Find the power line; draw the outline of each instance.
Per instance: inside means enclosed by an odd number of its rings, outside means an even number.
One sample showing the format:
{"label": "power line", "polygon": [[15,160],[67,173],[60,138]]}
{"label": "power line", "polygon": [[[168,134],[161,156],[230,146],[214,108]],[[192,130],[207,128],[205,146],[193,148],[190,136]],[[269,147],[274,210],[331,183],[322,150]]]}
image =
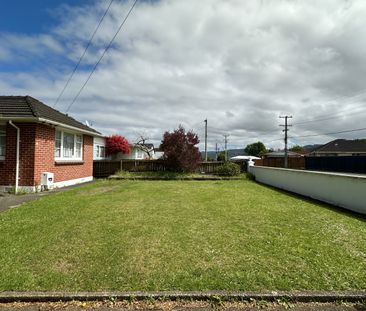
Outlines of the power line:
{"label": "power line", "polygon": [[353,129],[340,131],[334,132],[325,133],[319,134],[314,134],[306,135],[294,136],[288,138],[297,138],[308,137],[325,136],[329,135],[345,133],[361,131],[366,130],[366,128],[360,128],[358,129]]}
{"label": "power line", "polygon": [[[321,121],[335,119],[340,118],[346,115],[350,115],[358,113],[353,111],[349,113],[346,112],[350,110],[341,110],[337,112],[330,114],[319,115],[314,119],[307,120],[293,124],[296,125],[306,124],[308,123]],[[348,104],[353,103],[356,98],[366,94],[366,92],[365,91],[358,94],[348,97],[344,97],[342,98],[347,100],[348,99],[352,101],[344,103]],[[355,107],[353,108],[356,109],[365,109],[365,105],[363,104]],[[342,116],[338,114],[343,113]]]}
{"label": "power line", "polygon": [[138,0],[135,0],[133,4],[129,10],[127,14],[120,25],[119,26],[116,32],[105,49],[104,50],[102,54],[94,66],[88,77],[74,98],[68,107],[66,111],[66,114],[70,109],[71,107],[75,102],[89,81],[91,77],[95,71],[97,67],[111,46],[120,31],[128,18],[130,15]]}
{"label": "power line", "polygon": [[85,55],[94,37],[101,25],[111,6],[114,0],[111,0],[109,4],[101,18],[98,24],[88,42],[84,50],[77,63],[68,79],[61,92],[57,98],[53,106],[53,108],[55,108],[63,94],[69,84],[75,73]]}

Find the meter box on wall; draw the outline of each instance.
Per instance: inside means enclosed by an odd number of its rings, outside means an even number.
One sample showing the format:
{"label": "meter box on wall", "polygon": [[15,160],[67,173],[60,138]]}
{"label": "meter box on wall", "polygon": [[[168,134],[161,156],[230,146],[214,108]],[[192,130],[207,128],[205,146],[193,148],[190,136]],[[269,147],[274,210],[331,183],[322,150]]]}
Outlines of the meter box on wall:
{"label": "meter box on wall", "polygon": [[54,185],[54,174],[50,172],[43,172],[41,175],[41,184],[42,188],[47,189],[53,189]]}

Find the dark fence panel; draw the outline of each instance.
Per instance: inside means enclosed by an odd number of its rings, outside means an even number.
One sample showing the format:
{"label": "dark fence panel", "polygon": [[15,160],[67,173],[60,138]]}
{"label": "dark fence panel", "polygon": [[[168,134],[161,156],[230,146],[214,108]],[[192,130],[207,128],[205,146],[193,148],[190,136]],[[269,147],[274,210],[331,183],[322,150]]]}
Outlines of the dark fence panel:
{"label": "dark fence panel", "polygon": [[[255,161],[255,165],[267,166],[272,167],[278,167],[283,168],[284,166],[284,158],[264,158],[266,159],[257,160]],[[294,158],[290,157],[288,159],[288,168],[293,169],[305,169],[305,158],[303,157],[298,157]]]}
{"label": "dark fence panel", "polygon": [[322,157],[306,157],[306,161],[305,166],[307,170],[329,171],[338,172],[361,173],[366,173],[366,156],[326,156]]}
{"label": "dark fence panel", "polygon": [[[97,178],[104,178],[114,174],[121,170],[133,172],[141,172],[162,171],[166,171],[166,166],[164,160],[124,160],[120,161],[103,160],[99,161],[93,161],[93,176]],[[196,171],[204,173],[216,173],[218,168],[225,162],[216,161],[218,162],[201,162],[198,167]]]}

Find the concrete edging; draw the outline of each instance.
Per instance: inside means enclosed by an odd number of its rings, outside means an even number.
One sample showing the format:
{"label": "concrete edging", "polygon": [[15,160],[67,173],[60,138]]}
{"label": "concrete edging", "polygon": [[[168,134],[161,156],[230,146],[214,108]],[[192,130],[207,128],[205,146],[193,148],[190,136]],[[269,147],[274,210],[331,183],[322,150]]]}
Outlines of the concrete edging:
{"label": "concrete edging", "polygon": [[271,301],[282,300],[287,300],[295,302],[334,302],[338,301],[351,302],[366,301],[366,291],[361,290],[359,291],[278,291],[256,292],[240,292],[218,291],[193,291],[189,292],[181,291],[158,291],[154,292],[144,291],[118,292],[25,292],[8,291],[0,292],[0,303],[23,302],[56,302],[60,301],[64,302],[71,301],[104,301],[112,298],[118,300],[144,300],[148,299],[184,300],[207,300],[230,301],[234,300],[239,301],[262,300]]}
{"label": "concrete edging", "polygon": [[243,180],[243,178],[233,177],[157,177],[141,176],[129,177],[117,176],[113,175],[106,178],[109,180],[148,180],[155,181],[159,180],[166,181],[196,181],[194,180],[201,181],[210,181],[231,180]]}

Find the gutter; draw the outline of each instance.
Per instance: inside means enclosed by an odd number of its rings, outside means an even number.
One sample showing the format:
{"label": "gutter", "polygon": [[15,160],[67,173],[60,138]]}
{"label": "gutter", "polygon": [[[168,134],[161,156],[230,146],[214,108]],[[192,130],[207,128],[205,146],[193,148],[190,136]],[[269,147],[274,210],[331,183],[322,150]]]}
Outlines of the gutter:
{"label": "gutter", "polygon": [[1,117],[1,114],[0,116],[0,120],[9,120],[7,121],[15,120],[25,122],[30,122],[47,123],[56,126],[58,126],[69,129],[86,134],[93,136],[100,137],[105,137],[105,136],[99,133],[86,130],[55,121],[50,120],[42,118],[38,118],[10,117]]}
{"label": "gutter", "polygon": [[15,194],[19,193],[18,192],[19,174],[19,163],[20,139],[20,128],[13,124],[12,120],[9,120],[9,124],[14,127],[17,131],[17,135],[16,150],[16,172],[15,189]]}
{"label": "gutter", "polygon": [[80,132],[91,135],[91,136],[104,137],[104,135],[94,132],[86,130],[72,126],[62,123],[55,121],[50,120],[42,118],[37,118],[38,121],[44,123],[48,123],[53,125],[58,126]]}

